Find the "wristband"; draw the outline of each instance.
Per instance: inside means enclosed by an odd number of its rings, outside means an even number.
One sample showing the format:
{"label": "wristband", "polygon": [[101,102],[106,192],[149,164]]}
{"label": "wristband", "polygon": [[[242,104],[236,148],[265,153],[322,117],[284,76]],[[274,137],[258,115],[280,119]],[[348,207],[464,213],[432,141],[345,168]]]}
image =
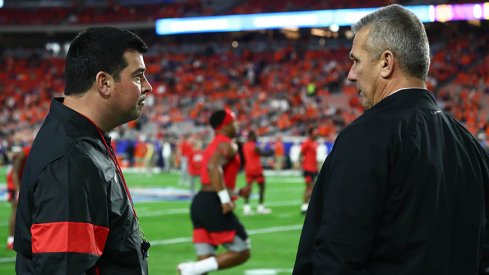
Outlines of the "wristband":
{"label": "wristband", "polygon": [[230,196],[229,195],[229,191],[228,193],[227,189],[224,189],[218,192],[217,193],[220,199],[221,203],[221,204],[225,204],[231,202]]}

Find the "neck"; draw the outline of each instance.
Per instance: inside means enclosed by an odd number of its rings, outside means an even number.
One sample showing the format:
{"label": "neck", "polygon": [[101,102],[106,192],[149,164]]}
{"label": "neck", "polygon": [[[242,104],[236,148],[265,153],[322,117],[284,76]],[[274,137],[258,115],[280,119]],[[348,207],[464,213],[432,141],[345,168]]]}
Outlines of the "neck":
{"label": "neck", "polygon": [[100,116],[100,112],[97,112],[98,107],[95,100],[94,100],[89,96],[89,92],[88,92],[80,96],[76,95],[72,96],[66,96],[63,102],[64,105],[86,117],[92,121],[95,125],[105,132],[108,132],[114,128],[104,121],[104,119]]}
{"label": "neck", "polygon": [[379,102],[383,99],[393,94],[402,89],[411,88],[427,89],[426,88],[426,84],[424,80],[418,78],[410,77],[401,77],[403,78],[393,79],[386,84],[382,91],[382,92],[379,93],[378,98],[375,103]]}
{"label": "neck", "polygon": [[220,130],[215,131],[215,135],[220,135],[229,136],[224,132],[226,131],[223,131],[222,129]]}
{"label": "neck", "polygon": [[225,128],[215,131],[215,135],[223,135],[231,139],[233,139],[233,136],[232,138],[227,130],[226,132],[226,128]]}

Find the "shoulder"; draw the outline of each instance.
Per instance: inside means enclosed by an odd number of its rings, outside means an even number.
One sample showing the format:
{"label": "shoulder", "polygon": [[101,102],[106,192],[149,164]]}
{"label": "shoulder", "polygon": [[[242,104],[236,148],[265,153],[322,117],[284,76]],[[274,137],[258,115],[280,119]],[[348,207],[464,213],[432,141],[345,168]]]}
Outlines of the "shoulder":
{"label": "shoulder", "polygon": [[252,142],[247,142],[243,144],[243,147],[247,147],[252,149],[252,148],[256,147],[256,143]]}
{"label": "shoulder", "polygon": [[88,169],[92,169],[97,173],[99,177],[103,177],[107,180],[109,180],[114,176],[115,172],[115,164],[110,155],[107,149],[101,140],[97,138],[93,137],[84,137],[78,139],[74,141],[68,152],[66,157],[72,162],[86,167]]}
{"label": "shoulder", "polygon": [[335,146],[343,144],[350,146],[353,144],[360,144],[364,146],[381,147],[385,147],[401,141],[402,140],[407,141],[411,137],[416,135],[417,127],[419,123],[419,113],[416,107],[400,110],[386,110],[382,112],[370,113],[367,112],[358,118],[344,129],[339,134],[335,142]]}
{"label": "shoulder", "polygon": [[232,143],[233,142],[227,141],[219,141],[217,145],[217,152],[225,152],[233,148]]}
{"label": "shoulder", "polygon": [[102,150],[103,143],[95,138],[80,137],[82,138],[71,139],[70,142],[63,145],[63,150],[59,150],[55,152],[49,152],[43,151],[44,148],[39,144],[40,149],[38,151],[34,146],[28,161],[31,165],[29,178],[33,176],[32,180],[36,180],[36,178],[50,178],[57,179],[60,183],[64,182],[67,184],[76,184],[76,182],[83,181],[87,182],[87,179],[95,179],[98,181],[103,180],[107,182],[111,180],[115,174],[115,166],[105,149]]}

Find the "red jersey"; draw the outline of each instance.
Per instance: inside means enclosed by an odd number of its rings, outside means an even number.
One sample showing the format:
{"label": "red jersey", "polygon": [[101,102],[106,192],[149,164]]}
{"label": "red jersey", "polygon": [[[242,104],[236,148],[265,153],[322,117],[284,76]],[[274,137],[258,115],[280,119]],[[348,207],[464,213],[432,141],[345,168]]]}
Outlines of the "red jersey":
{"label": "red jersey", "polygon": [[190,158],[192,154],[193,149],[191,144],[187,141],[186,140],[182,140],[180,144],[180,154],[185,157]]}
{"label": "red jersey", "polygon": [[7,175],[6,179],[7,183],[7,189],[10,190],[15,190],[15,185],[13,181],[13,167],[11,166],[9,166],[7,171]]}
{"label": "red jersey", "polygon": [[202,167],[203,155],[203,151],[201,150],[193,150],[189,158],[188,173],[192,176],[199,176],[201,172]]}
{"label": "red jersey", "polygon": [[[15,190],[15,185],[13,179],[13,175],[14,171],[13,167],[11,167],[8,169],[7,176],[7,189],[11,190]],[[24,159],[21,165],[20,171],[18,172],[18,176],[20,180],[22,179],[22,175],[25,165],[27,158],[30,152],[31,147],[29,146],[27,146],[22,149],[24,155]]]}
{"label": "red jersey", "polygon": [[27,146],[23,148],[24,158],[23,162],[22,163],[21,168],[19,172],[19,177],[21,180],[23,172],[27,159],[28,155],[29,156],[31,148],[31,146]]}
{"label": "red jersey", "polygon": [[261,174],[263,173],[263,169],[261,163],[260,155],[256,150],[256,143],[251,141],[249,141],[243,144],[243,151],[245,162],[245,173],[247,174],[254,175]]}
{"label": "red jersey", "polygon": [[145,142],[144,142],[141,141],[136,144],[134,154],[137,157],[142,158],[146,155],[147,151],[147,147]]}
{"label": "red jersey", "polygon": [[276,141],[275,144],[275,148],[274,146],[275,152],[275,156],[284,156],[285,154],[285,150],[283,142],[279,141]]}
{"label": "red jersey", "polygon": [[[223,142],[232,143],[231,139],[225,135],[217,134],[211,142],[204,151],[203,155],[201,171],[201,183],[205,185],[205,184],[210,185],[210,180],[209,173],[207,168],[209,161],[211,157],[217,149],[218,145]],[[227,163],[223,165],[224,182],[227,188],[231,190],[235,189],[237,175],[239,171],[240,167],[240,161],[239,154],[236,153],[233,157],[229,159]]]}
{"label": "red jersey", "polygon": [[303,156],[303,160],[302,167],[304,171],[313,172],[317,172],[318,170],[317,157],[317,149],[318,145],[316,141],[309,138],[304,141],[304,142],[301,147],[301,155]]}

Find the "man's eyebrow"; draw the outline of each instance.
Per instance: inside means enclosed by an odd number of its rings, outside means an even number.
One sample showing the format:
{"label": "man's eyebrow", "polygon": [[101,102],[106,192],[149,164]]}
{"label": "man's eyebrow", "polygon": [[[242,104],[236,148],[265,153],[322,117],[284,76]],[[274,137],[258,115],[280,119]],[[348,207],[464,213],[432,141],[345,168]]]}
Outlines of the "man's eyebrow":
{"label": "man's eyebrow", "polygon": [[132,75],[136,75],[140,73],[144,73],[146,69],[144,68],[140,68],[138,69],[132,73]]}

